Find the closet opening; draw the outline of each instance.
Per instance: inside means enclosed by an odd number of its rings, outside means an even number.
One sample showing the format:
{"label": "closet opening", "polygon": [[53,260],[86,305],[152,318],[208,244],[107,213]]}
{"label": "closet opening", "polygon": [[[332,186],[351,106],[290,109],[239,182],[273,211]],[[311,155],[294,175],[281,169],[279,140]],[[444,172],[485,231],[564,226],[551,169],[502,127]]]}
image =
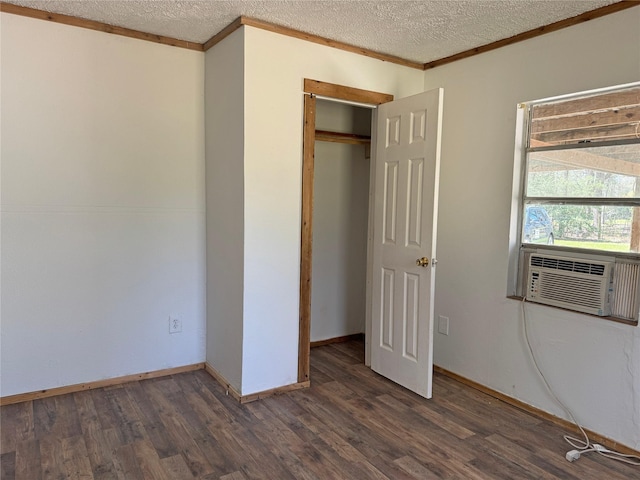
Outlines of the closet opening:
{"label": "closet opening", "polygon": [[368,306],[367,289],[368,244],[371,231],[370,219],[371,165],[371,134],[375,105],[393,100],[393,96],[309,80],[305,80],[305,95],[301,251],[300,327],[298,382],[309,381],[309,366],[310,347],[352,339],[364,338]]}

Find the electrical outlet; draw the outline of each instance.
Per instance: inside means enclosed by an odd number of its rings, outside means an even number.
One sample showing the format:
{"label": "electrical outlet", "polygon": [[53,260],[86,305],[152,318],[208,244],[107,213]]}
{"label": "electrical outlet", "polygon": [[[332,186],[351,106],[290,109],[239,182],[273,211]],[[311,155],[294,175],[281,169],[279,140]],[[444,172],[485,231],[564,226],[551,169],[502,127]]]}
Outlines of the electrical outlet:
{"label": "electrical outlet", "polygon": [[169,334],[178,333],[182,331],[182,323],[180,319],[173,317],[169,317]]}
{"label": "electrical outlet", "polygon": [[438,319],[438,332],[441,334],[445,335],[449,335],[449,318],[445,316],[440,315]]}

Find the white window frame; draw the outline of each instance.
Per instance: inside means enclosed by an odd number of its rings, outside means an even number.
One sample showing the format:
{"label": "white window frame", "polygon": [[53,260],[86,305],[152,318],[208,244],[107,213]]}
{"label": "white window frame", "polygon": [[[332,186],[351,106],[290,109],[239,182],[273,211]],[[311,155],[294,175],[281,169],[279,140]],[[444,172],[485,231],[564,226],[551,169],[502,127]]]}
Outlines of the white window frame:
{"label": "white window frame", "polygon": [[[537,105],[546,103],[571,100],[585,96],[609,93],[627,88],[640,86],[640,82],[632,83],[537,100],[524,102],[517,105],[513,177],[511,207],[509,241],[509,254],[507,296],[511,298],[522,299],[525,295],[525,283],[527,279],[528,266],[526,262],[525,252],[535,252],[587,260],[606,260],[617,263],[640,263],[640,252],[614,252],[591,249],[585,249],[553,245],[544,245],[524,244],[522,239],[526,194],[526,178],[530,131],[530,116],[531,108]],[[638,318],[640,314],[640,283],[636,292],[638,299],[635,308],[634,318],[600,317],[631,324],[638,325]],[[640,206],[640,197],[626,202],[632,206]],[[590,199],[579,201],[588,204]],[[592,147],[600,144],[594,143]]]}

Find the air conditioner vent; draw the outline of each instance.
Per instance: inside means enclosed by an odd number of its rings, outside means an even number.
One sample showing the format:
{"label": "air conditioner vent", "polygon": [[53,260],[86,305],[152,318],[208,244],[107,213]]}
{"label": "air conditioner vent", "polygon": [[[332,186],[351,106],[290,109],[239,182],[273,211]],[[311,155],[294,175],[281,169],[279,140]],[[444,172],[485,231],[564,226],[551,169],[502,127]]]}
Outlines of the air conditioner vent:
{"label": "air conditioner vent", "polygon": [[526,299],[532,301],[552,305],[602,316],[608,316],[611,312],[610,299],[613,289],[612,278],[613,266],[612,262],[602,261],[587,261],[587,260],[536,254],[532,254],[530,258]]}
{"label": "air conditioner vent", "polygon": [[588,308],[600,308],[600,283],[597,279],[581,278],[572,278],[572,289],[566,288],[567,277],[560,274],[547,273],[545,277],[545,281],[540,288],[540,295],[545,298],[567,303],[578,304]]}
{"label": "air conditioner vent", "polygon": [[592,275],[604,276],[605,270],[605,266],[601,263],[592,263],[581,261],[577,261],[565,258],[557,257],[551,257],[539,255],[532,255],[530,261],[530,266],[540,267],[565,271],[581,273]]}

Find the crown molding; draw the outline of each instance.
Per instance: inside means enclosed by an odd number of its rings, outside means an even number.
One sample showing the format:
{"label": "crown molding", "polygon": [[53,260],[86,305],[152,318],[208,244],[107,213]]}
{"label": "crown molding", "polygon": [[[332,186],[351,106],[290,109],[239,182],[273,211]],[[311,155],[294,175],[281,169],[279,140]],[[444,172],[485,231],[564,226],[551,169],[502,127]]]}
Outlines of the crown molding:
{"label": "crown molding", "polygon": [[471,49],[440,59],[425,63],[423,66],[424,71],[430,69],[497,49],[526,40],[540,36],[611,14],[619,12],[626,9],[640,5],[640,0],[622,0],[622,1],[589,11],[579,15],[527,31],[508,38],[503,39],[478,47]]}
{"label": "crown molding", "polygon": [[72,16],[44,11],[27,7],[19,6],[6,2],[0,2],[0,12],[12,14],[83,28],[127,37],[197,51],[203,51],[203,45],[198,43],[186,41],[169,37],[147,33],[135,30],[111,25],[104,23]]}
{"label": "crown molding", "polygon": [[290,28],[248,17],[240,16],[218,33],[202,44],[111,25],[68,15],[53,13],[0,1],[0,12],[24,16],[89,29],[196,51],[207,51],[235,31],[244,25],[264,30],[341,50],[416,69],[427,70],[549,33],[640,5],[640,0],[621,0],[621,1],[566,19],[530,30],[514,36],[496,41],[443,58],[424,63],[418,62],[356,46]]}

